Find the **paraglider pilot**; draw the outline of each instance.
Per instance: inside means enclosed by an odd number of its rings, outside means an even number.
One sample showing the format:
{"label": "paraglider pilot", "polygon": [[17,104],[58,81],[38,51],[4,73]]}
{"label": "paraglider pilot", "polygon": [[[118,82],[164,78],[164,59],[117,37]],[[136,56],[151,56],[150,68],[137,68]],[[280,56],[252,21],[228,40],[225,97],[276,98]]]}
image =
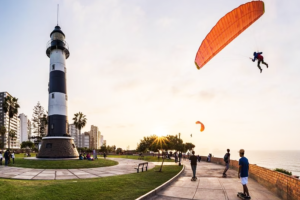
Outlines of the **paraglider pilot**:
{"label": "paraglider pilot", "polygon": [[260,67],[260,63],[261,63],[267,66],[268,69],[268,64],[264,62],[264,59],[262,55],[261,56],[262,52],[254,52],[253,54],[254,58],[252,60],[254,63],[257,58],[258,61],[258,65],[257,65],[260,70],[260,72],[262,72],[262,68]]}

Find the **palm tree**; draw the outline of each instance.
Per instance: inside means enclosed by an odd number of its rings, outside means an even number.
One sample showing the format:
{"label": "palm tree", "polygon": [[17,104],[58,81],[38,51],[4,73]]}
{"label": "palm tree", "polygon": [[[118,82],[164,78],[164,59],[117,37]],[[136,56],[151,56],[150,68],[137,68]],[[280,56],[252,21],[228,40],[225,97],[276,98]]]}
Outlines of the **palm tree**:
{"label": "palm tree", "polygon": [[[18,103],[18,99],[14,97],[8,96],[6,98],[5,96],[4,102],[2,106],[3,106],[3,109],[4,113],[8,113],[9,120],[8,129],[8,133],[10,133],[10,124],[11,118],[12,118],[18,114],[18,108],[20,108],[19,104]],[[8,137],[8,148],[10,148],[10,137]]]}
{"label": "palm tree", "polygon": [[0,126],[0,133],[2,141],[1,146],[0,144],[0,148],[4,148],[4,136],[6,132],[6,130],[5,126]]}
{"label": "palm tree", "polygon": [[86,120],[87,122],[86,116],[82,113],[81,112],[74,114],[75,117],[73,118],[75,127],[79,130],[79,145],[82,146],[81,137],[81,130],[86,124]]}
{"label": "palm tree", "polygon": [[8,136],[9,134],[10,139],[11,138],[9,142],[9,147],[11,142],[11,141],[18,136],[17,135],[17,134],[15,130],[10,130]]}

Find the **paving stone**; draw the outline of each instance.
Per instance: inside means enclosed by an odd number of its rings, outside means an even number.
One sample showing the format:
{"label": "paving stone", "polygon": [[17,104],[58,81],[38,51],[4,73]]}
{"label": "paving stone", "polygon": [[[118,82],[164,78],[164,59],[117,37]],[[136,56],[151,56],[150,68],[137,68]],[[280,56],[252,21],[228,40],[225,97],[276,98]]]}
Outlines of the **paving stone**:
{"label": "paving stone", "polygon": [[197,191],[194,197],[194,199],[205,200],[226,200],[226,198],[223,190],[209,189],[197,189]]}
{"label": "paving stone", "polygon": [[57,176],[64,175],[72,175],[74,174],[68,171],[57,171],[56,174]]}
{"label": "paving stone", "polygon": [[200,177],[202,178],[198,178],[200,179],[200,184],[199,182],[198,188],[200,188],[205,189],[203,188],[212,189],[222,189],[222,187],[218,179],[219,178],[206,178]]}
{"label": "paving stone", "polygon": [[55,176],[57,177],[54,179],[59,180],[73,179],[77,179],[79,178],[73,175],[64,175],[62,176]]}
{"label": "paving stone", "polygon": [[[194,182],[191,181],[192,173],[189,161],[182,161],[185,165],[185,170],[178,179],[161,191],[155,196],[150,199],[154,200],[189,199],[212,200],[239,200],[236,193],[242,191],[242,186],[239,179],[237,177],[237,172],[231,169],[228,170],[226,179],[221,176],[224,169],[224,167],[211,163],[202,162],[199,164],[198,162],[197,173],[198,180]],[[274,194],[250,178],[248,184],[249,191],[252,199],[259,200],[280,200]]]}
{"label": "paving stone", "polygon": [[196,191],[196,188],[184,188],[184,189],[180,187],[167,187],[166,189],[158,193],[158,195],[168,196],[182,198],[192,199]]}
{"label": "paving stone", "polygon": [[22,175],[18,175],[11,178],[14,179],[28,179],[28,180],[33,178],[35,176],[26,176]]}
{"label": "paving stone", "polygon": [[55,176],[36,176],[32,179],[37,180],[54,180],[55,178]]}
{"label": "paving stone", "polygon": [[[84,178],[92,178],[112,176],[125,174],[132,173],[136,173],[135,167],[140,161],[128,159],[114,158],[110,160],[114,160],[118,162],[118,165],[114,166],[106,167],[93,168],[77,169],[42,169],[28,168],[12,167],[8,167],[0,166],[0,177],[5,178],[29,179],[40,179],[45,180],[50,179],[48,180],[59,179],[68,179],[75,178],[73,179]],[[148,169],[152,169],[155,165],[149,162]]]}
{"label": "paving stone", "polygon": [[106,173],[104,174],[100,174],[97,176],[102,177],[115,176],[115,174],[112,174]]}
{"label": "paving stone", "polygon": [[98,178],[100,177],[95,175],[89,174],[87,175],[77,175],[77,177],[81,179],[94,178]]}

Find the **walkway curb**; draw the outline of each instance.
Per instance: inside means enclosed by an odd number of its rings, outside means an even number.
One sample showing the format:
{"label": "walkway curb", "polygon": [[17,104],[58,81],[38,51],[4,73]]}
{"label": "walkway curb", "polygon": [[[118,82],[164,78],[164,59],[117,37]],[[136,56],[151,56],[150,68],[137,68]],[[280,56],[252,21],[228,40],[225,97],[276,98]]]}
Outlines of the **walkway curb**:
{"label": "walkway curb", "polygon": [[144,195],[141,196],[136,199],[137,200],[143,200],[150,199],[150,198],[155,196],[156,195],[161,191],[167,187],[172,183],[177,180],[178,177],[182,174],[185,169],[185,168],[184,164],[183,167],[181,171],[179,173],[169,180],[156,188],[149,192]]}

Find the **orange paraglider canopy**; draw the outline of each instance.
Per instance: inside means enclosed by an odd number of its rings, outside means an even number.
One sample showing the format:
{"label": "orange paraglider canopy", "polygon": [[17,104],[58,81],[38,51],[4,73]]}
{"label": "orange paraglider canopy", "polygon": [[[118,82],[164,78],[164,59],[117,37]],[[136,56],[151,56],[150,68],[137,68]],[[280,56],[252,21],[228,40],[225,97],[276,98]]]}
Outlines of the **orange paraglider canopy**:
{"label": "orange paraglider canopy", "polygon": [[253,1],[242,5],[228,13],[218,21],[218,22],[212,29],[206,37],[202,42],[195,59],[195,62],[197,69],[200,69],[233,40],[246,29],[264,14],[265,10],[264,3],[263,1]]}
{"label": "orange paraglider canopy", "polygon": [[204,124],[199,121],[196,121],[196,124],[200,124],[201,126],[200,130],[201,132],[204,131],[205,127],[204,128]]}

